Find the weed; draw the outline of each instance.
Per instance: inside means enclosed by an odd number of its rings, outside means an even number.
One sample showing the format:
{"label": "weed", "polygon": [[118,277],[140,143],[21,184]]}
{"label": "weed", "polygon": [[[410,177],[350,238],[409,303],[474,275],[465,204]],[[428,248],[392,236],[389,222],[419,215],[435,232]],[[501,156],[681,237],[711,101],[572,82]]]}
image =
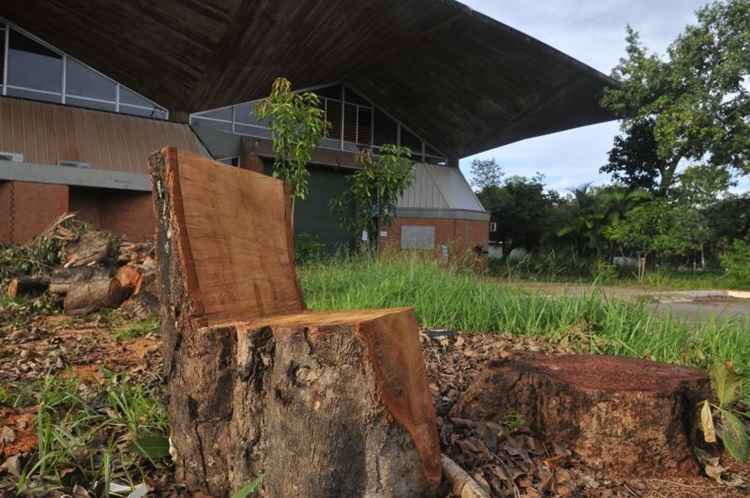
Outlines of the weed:
{"label": "weed", "polygon": [[[148,469],[160,464],[159,459],[142,455],[136,443],[144,435],[166,441],[167,427],[166,411],[154,394],[144,386],[131,384],[123,377],[107,373],[105,385],[97,388],[82,384],[76,379],[65,380],[48,377],[26,386],[16,386],[10,397],[14,404],[32,404],[37,407],[36,426],[38,444],[34,454],[27,460],[20,477],[12,484],[18,494],[37,494],[70,489],[75,483],[101,495],[107,495],[116,482],[126,482],[131,486],[142,481]],[[7,488],[8,482],[0,481],[0,490]],[[33,392],[33,400],[27,400],[28,392]]]}
{"label": "weed", "polygon": [[522,428],[527,426],[526,420],[519,413],[514,410],[508,410],[503,419],[503,424],[511,433],[517,431]]}
{"label": "weed", "polygon": [[475,274],[446,270],[433,261],[404,256],[378,259],[364,257],[339,260],[325,264],[312,264],[301,268],[300,273],[307,303],[311,308],[325,310],[414,306],[417,318],[426,327],[471,331],[496,331],[528,336],[545,336],[557,340],[570,339],[571,330],[576,330],[578,344],[586,346],[592,352],[636,357],[706,367],[714,361],[732,361],[742,375],[750,373],[750,320],[712,320],[690,325],[668,316],[655,316],[645,305],[609,300],[596,290],[582,297],[549,297],[530,293],[490,280],[478,278]]}
{"label": "weed", "polygon": [[146,319],[135,322],[127,323],[114,331],[114,337],[118,340],[128,340],[142,337],[159,330],[160,324],[159,317],[153,316]]}

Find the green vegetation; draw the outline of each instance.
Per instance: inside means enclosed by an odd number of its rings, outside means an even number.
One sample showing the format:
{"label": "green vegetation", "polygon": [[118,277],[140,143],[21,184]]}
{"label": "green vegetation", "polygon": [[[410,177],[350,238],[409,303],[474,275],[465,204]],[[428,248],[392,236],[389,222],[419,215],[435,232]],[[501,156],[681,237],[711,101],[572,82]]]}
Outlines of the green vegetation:
{"label": "green vegetation", "polygon": [[[707,400],[703,400],[701,412],[701,423],[705,441],[709,443],[716,443],[717,436],[721,438],[725,447],[734,459],[740,462],[748,461],[749,445],[747,430],[741,418],[748,415],[736,410],[742,380],[729,363],[716,362],[710,369],[711,381],[718,404],[714,404]],[[715,424],[714,417],[719,418],[719,426]]]}
{"label": "green vegetation", "polygon": [[349,177],[349,188],[331,202],[331,208],[341,216],[342,224],[352,231],[355,238],[364,232],[369,234],[365,249],[377,249],[380,227],[388,225],[395,213],[396,205],[400,197],[413,181],[413,167],[412,154],[410,148],[387,144],[380,147],[376,156],[366,150],[358,155],[359,169]]}
{"label": "green vegetation", "polygon": [[582,351],[649,358],[656,360],[707,367],[712,361],[731,361],[743,375],[750,373],[750,325],[747,321],[709,321],[694,325],[685,324],[668,316],[656,316],[643,305],[625,303],[607,299],[595,291],[583,298],[551,298],[514,289],[457,268],[445,269],[435,262],[423,260],[413,255],[390,259],[372,259],[364,257],[337,261],[333,264],[309,264],[300,271],[307,304],[312,308],[325,310],[414,306],[418,320],[423,326],[468,331],[493,331],[532,336],[544,336],[554,341],[564,340],[578,344]]}
{"label": "green vegetation", "polygon": [[293,93],[291,84],[286,78],[277,78],[273,83],[271,93],[257,108],[258,117],[262,120],[269,120],[269,126],[271,130],[274,154],[273,175],[287,183],[292,200],[298,198],[303,199],[307,196],[309,173],[307,166],[311,160],[313,152],[324,136],[328,125],[325,119],[325,113],[316,94],[308,92],[302,93]]}
{"label": "green vegetation", "polygon": [[[750,77],[750,0],[714,1],[697,12],[697,23],[686,27],[663,56],[650,53],[632,28],[627,29],[626,53],[611,75],[620,85],[609,87],[602,104],[622,121],[622,134],[615,138],[608,160],[600,170],[613,178],[612,184],[596,187],[585,185],[565,194],[547,190],[542,176],[504,178],[502,168],[493,160],[476,160],[472,166],[475,187],[485,207],[492,212],[506,250],[522,247],[533,254],[532,259],[544,259],[553,251],[558,265],[553,273],[590,279],[599,276],[602,261],[610,265],[616,257],[636,258],[638,280],[653,270],[726,271],[725,286],[750,287],[746,272],[729,269],[738,243],[750,243],[750,194],[732,194],[730,189],[741,176],[750,174],[750,89],[746,84]],[[524,275],[523,267],[514,273]]]}
{"label": "green vegetation", "polygon": [[160,320],[158,316],[154,316],[134,322],[127,322],[114,330],[114,335],[119,341],[133,339],[145,336],[150,333],[154,333],[158,331],[160,326]]}
{"label": "green vegetation", "polygon": [[165,409],[156,396],[146,387],[129,384],[128,379],[107,373],[105,385],[99,386],[81,383],[76,379],[59,379],[47,377],[36,382],[10,386],[2,397],[3,405],[14,408],[26,408],[35,413],[37,443],[35,452],[22,468],[20,477],[13,483],[18,494],[31,494],[69,489],[76,483],[103,496],[108,496],[112,483],[131,488],[142,482],[149,471],[166,455],[168,426]]}

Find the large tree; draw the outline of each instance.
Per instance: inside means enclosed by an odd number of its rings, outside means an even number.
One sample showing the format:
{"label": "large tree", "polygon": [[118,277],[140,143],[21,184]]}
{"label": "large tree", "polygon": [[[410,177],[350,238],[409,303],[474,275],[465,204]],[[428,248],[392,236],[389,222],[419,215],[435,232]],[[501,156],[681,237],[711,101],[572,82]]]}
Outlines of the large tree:
{"label": "large tree", "polygon": [[[675,175],[680,165],[686,163],[704,163],[716,169],[724,169],[743,174],[750,173],[750,30],[750,0],[727,0],[712,3],[697,12],[698,24],[688,26],[669,48],[665,58],[650,54],[641,43],[637,32],[628,26],[627,39],[627,55],[613,71],[613,77],[621,84],[606,92],[602,103],[623,120],[624,135],[613,151],[615,158],[610,171],[628,177],[636,170],[635,180],[642,174],[659,173],[660,189],[664,194],[675,182]],[[617,149],[637,148],[651,140],[638,137],[652,125],[657,159],[644,168],[638,168],[638,162],[624,161]],[[653,153],[648,149],[643,157],[647,158]]]}

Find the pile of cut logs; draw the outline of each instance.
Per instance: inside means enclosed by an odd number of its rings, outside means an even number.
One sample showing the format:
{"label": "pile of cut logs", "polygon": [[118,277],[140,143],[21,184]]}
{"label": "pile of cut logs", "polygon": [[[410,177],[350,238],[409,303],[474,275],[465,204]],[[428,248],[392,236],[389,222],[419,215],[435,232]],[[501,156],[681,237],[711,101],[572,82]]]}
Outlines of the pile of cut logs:
{"label": "pile of cut logs", "polygon": [[7,287],[8,297],[36,296],[46,292],[61,299],[65,313],[71,315],[85,315],[103,308],[116,308],[126,301],[137,308],[144,308],[149,312],[158,309],[158,300],[155,295],[156,264],[153,255],[153,242],[135,243],[121,240],[109,232],[93,229],[73,230],[69,228],[72,215],[68,214],[61,218],[40,236],[61,241],[61,265],[43,273],[29,276],[18,276],[10,281]]}

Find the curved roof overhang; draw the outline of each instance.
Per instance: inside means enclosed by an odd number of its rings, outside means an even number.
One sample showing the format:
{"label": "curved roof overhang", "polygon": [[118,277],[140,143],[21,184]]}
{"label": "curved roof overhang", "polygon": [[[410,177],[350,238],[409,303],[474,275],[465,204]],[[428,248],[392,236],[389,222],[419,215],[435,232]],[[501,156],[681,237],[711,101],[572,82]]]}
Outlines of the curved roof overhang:
{"label": "curved roof overhang", "polygon": [[336,81],[346,83],[363,94],[451,157],[462,157],[519,140],[614,119],[599,103],[604,88],[615,83],[599,72],[541,42],[452,0],[164,0],[145,2],[126,0],[11,0],[0,5],[0,15],[177,113],[203,110],[266,96],[275,77],[287,76],[298,88]]}

